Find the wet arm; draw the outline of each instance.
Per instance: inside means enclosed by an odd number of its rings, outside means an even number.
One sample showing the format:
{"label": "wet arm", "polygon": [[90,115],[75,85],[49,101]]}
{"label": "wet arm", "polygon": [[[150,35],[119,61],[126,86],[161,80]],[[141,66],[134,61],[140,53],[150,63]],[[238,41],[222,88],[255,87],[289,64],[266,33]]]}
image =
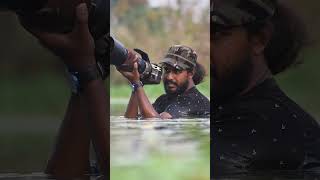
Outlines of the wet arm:
{"label": "wet arm", "polygon": [[156,118],[160,117],[160,116],[157,111],[156,111],[146,95],[144,90],[143,87],[139,87],[136,91],[137,96],[138,100],[139,107],[142,114],[144,118]]}
{"label": "wet arm", "polygon": [[125,113],[125,117],[128,118],[137,118],[138,114],[138,100],[137,96],[135,92],[132,92],[127,108],[126,112]]}

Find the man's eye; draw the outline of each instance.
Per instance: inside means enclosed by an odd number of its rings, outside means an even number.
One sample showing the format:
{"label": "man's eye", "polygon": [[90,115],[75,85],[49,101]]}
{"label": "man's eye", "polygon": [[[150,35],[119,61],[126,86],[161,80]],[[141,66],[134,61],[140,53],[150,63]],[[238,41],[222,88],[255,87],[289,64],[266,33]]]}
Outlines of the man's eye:
{"label": "man's eye", "polygon": [[229,36],[233,33],[229,30],[223,30],[222,29],[214,31],[214,35],[213,33],[214,38],[217,37],[217,38],[227,36]]}
{"label": "man's eye", "polygon": [[163,69],[165,73],[169,73],[170,71],[170,69],[168,68],[163,68]]}
{"label": "man's eye", "polygon": [[183,71],[181,70],[175,70],[174,72],[175,74],[179,74]]}

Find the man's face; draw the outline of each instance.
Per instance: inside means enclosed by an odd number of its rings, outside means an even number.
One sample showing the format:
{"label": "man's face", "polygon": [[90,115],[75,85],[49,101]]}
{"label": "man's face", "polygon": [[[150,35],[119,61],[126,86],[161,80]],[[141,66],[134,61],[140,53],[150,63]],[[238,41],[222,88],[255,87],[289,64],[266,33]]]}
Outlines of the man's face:
{"label": "man's face", "polygon": [[212,87],[214,99],[218,101],[222,101],[233,96],[238,94],[245,89],[248,84],[249,78],[252,71],[251,45],[250,44],[247,32],[242,26],[236,27],[223,29],[217,32],[211,31],[211,40],[212,44],[211,49],[211,66],[213,82]]}
{"label": "man's face", "polygon": [[187,70],[178,70],[172,66],[168,65],[164,65],[164,71],[163,78],[164,88],[166,93],[172,95],[176,95],[184,93],[187,89],[189,84],[188,78],[189,74]]}

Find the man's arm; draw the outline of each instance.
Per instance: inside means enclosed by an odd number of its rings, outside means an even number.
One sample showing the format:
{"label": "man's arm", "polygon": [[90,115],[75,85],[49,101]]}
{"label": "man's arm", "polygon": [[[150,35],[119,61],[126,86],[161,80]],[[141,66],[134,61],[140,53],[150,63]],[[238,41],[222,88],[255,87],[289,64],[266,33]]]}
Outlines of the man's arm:
{"label": "man's arm", "polygon": [[97,80],[90,82],[84,90],[83,94],[79,95],[72,95],[67,111],[58,136],[55,148],[48,162],[46,173],[52,175],[56,178],[71,178],[78,177],[87,178],[86,174],[89,174],[89,155],[90,135],[92,138],[93,144],[94,144],[100,167],[100,169],[105,176],[109,173],[109,140],[107,114],[108,116],[107,108],[108,110],[104,85],[101,80]]}
{"label": "man's arm", "polygon": [[137,96],[135,92],[132,92],[127,108],[125,113],[125,117],[128,118],[137,118],[138,114],[138,109],[139,111],[138,107],[139,103],[138,105],[138,100]]}
{"label": "man's arm", "polygon": [[87,117],[88,117],[87,111],[84,105],[84,97],[75,95],[72,95],[70,99],[66,114],[60,128],[55,147],[49,160],[46,169],[46,173],[53,176],[58,179],[61,178],[72,178],[77,177],[86,178],[85,175],[89,173],[89,149],[90,141]]}
{"label": "man's arm", "polygon": [[136,95],[138,100],[140,111],[144,118],[156,118],[160,117],[160,116],[157,111],[156,111],[146,95],[144,90],[143,87],[139,87],[136,91]]}
{"label": "man's arm", "polygon": [[[108,106],[105,88],[101,79],[94,79],[82,85],[83,90],[80,94],[80,97],[72,97],[68,109],[66,116],[61,128],[56,147],[48,164],[47,172],[62,179],[75,178],[83,175],[87,172],[89,155],[88,156],[89,146],[89,137],[91,136],[97,155],[101,171],[106,178],[109,173],[109,137]],[[49,49],[63,60],[67,67],[79,72],[82,72],[95,65],[94,41],[90,33],[88,26],[88,10],[85,3],[77,6],[76,13],[76,20],[74,24],[74,28],[72,32],[65,34],[59,34],[46,32],[42,32],[25,24],[24,27],[31,33],[38,38],[41,44]]]}
{"label": "man's arm", "polygon": [[[140,109],[140,111],[144,118],[157,118],[159,117],[163,119],[171,119],[172,117],[172,115],[171,114],[167,112],[163,112],[159,114],[155,109],[153,105],[150,102],[148,98],[145,93],[144,89],[141,87],[140,87],[135,91],[137,92],[133,92],[131,96],[126,114],[125,118],[126,117],[129,118],[133,118],[137,116],[138,114],[138,106]],[[128,116],[127,114],[128,112],[132,113],[132,116]]]}
{"label": "man's arm", "polygon": [[140,83],[140,75],[138,71],[138,66],[137,62],[138,56],[132,56],[132,62],[134,62],[134,64],[133,71],[131,72],[122,71],[118,69],[121,74],[128,79],[131,84],[136,84],[140,86],[134,91],[135,98],[134,96],[132,97],[131,95],[130,103],[132,99],[132,108],[134,104],[135,105],[138,105],[141,113],[142,114],[144,118],[153,118],[160,117],[160,116],[154,108],[152,104],[150,102],[144,91],[144,90]]}
{"label": "man's arm", "polygon": [[95,150],[98,160],[101,173],[106,177],[110,176],[109,175],[110,147],[110,141],[109,126],[110,128],[109,119],[109,105],[106,93],[107,91],[104,85],[102,80],[97,80],[91,81],[88,85],[84,90],[84,94],[88,112],[89,118],[89,122],[90,132]]}
{"label": "man's arm", "polygon": [[[165,112],[159,114],[155,109],[149,100],[142,86],[139,86],[132,95],[130,99],[127,111],[125,116],[128,117],[132,117],[137,115],[138,111],[138,106],[140,110],[140,111],[144,118],[154,118],[171,119],[172,117],[171,113]],[[120,73],[130,81],[130,83],[139,84],[140,84],[140,75],[138,71],[137,58],[139,57],[131,55],[131,60],[129,61],[135,62],[134,67],[132,72],[128,72],[122,71],[118,69]],[[130,51],[131,54],[134,52]]]}

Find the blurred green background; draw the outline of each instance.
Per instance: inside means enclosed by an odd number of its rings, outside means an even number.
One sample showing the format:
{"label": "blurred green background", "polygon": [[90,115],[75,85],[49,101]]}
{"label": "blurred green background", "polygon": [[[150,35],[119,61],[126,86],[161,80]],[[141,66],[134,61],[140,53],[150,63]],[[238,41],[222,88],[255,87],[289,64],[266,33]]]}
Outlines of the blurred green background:
{"label": "blurred green background", "polygon": [[[63,117],[70,92],[64,76],[63,64],[49,52],[40,46],[34,38],[21,28],[14,14],[6,12],[0,12],[0,93],[0,173],[15,172],[33,172],[42,171],[52,148],[57,129]],[[148,52],[152,61],[157,62],[161,59],[170,45],[179,43],[192,46],[199,54],[199,60],[204,65],[209,62],[209,51],[208,22],[208,14],[201,14],[201,12],[210,12],[205,9],[199,13],[196,0],[158,1],[164,4],[171,2],[177,2],[174,7],[150,5],[147,0],[123,0],[119,2],[115,0],[111,0],[113,10],[112,19],[112,33],[129,48],[140,48]],[[320,38],[320,23],[316,20],[320,15],[319,9],[320,2],[315,0],[308,1],[290,0],[291,5],[297,9],[305,21],[312,38],[316,42],[300,57],[305,60],[303,64],[280,75],[278,79],[281,86],[291,97],[315,117],[320,120],[320,85],[319,81],[320,75],[318,68],[320,64],[320,47],[318,42]],[[130,92],[125,80],[112,70],[111,89],[111,98],[127,98]],[[155,98],[162,93],[162,85],[150,87],[150,98]],[[208,95],[208,79],[203,85],[202,92]],[[196,15],[195,19],[189,18]],[[125,89],[120,91],[119,87]]]}

